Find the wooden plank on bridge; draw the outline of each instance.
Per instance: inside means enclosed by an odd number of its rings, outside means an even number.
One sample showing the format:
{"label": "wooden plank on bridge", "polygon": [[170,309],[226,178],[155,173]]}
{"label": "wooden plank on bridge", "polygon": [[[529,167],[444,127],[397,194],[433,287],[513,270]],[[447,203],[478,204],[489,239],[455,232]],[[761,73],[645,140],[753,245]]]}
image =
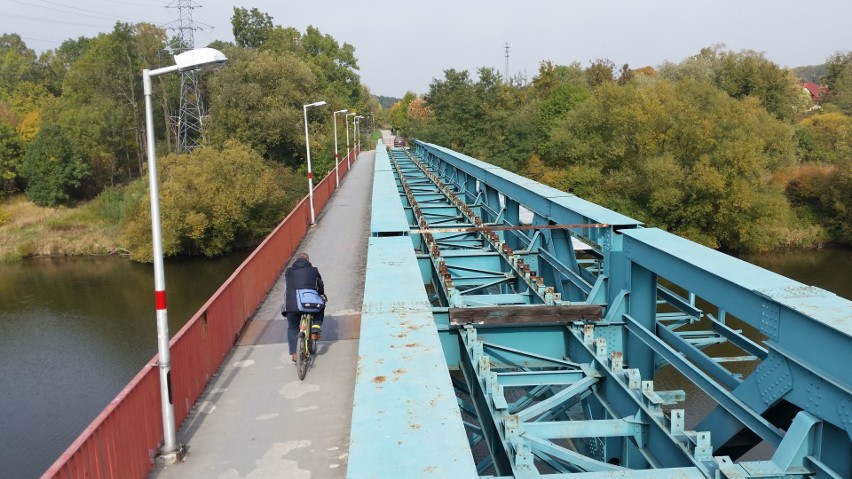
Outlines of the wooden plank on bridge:
{"label": "wooden plank on bridge", "polygon": [[598,305],[568,305],[552,306],[537,305],[533,306],[497,306],[462,308],[449,308],[449,316],[450,324],[455,325],[474,324],[487,324],[491,325],[562,322],[581,320],[598,321],[602,320],[602,307]]}

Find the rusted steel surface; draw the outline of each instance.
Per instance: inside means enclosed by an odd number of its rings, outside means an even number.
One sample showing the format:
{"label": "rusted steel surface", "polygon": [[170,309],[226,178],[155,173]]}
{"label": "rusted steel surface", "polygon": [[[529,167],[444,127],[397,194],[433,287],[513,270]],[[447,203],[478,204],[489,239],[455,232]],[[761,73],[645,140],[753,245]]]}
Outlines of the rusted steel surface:
{"label": "rusted steel surface", "polygon": [[[170,340],[172,367],[172,392],[176,425],[178,429],[207,384],[233,346],[243,327],[261,302],[309,229],[310,211],[306,196],[235,271],[199,310]],[[163,437],[159,376],[156,355],[95,419],[42,476],[42,478],[144,478],[150,471]],[[334,174],[326,176],[315,188],[317,211],[328,202],[335,186]]]}
{"label": "rusted steel surface", "polygon": [[515,323],[521,324],[532,323],[566,322],[579,320],[598,321],[602,319],[602,306],[583,304],[581,305],[544,306],[539,305],[534,308],[526,306],[495,306],[483,307],[449,308],[450,324],[457,325],[472,324],[499,324],[503,325]]}
{"label": "rusted steel surface", "polygon": [[519,231],[542,230],[565,229],[588,228],[607,228],[611,225],[600,223],[592,223],[588,224],[566,224],[544,225],[494,226],[458,227],[448,227],[413,229],[409,231],[409,234],[442,233],[469,232],[483,232],[512,230]]}

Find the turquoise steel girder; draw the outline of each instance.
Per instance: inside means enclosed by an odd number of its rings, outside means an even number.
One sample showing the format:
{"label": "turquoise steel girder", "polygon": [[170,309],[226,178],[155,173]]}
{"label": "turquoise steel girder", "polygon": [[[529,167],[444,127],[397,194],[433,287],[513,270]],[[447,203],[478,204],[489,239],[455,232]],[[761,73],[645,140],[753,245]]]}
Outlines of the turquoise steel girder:
{"label": "turquoise steel girder", "polygon": [[[461,408],[476,415],[479,425],[468,421],[472,444],[488,443],[489,456],[476,465],[481,475],[493,467],[496,474],[530,478],[546,471],[549,478],[585,470],[571,477],[852,477],[849,464],[852,411],[848,370],[849,348],[839,347],[848,341],[849,302],[832,305],[842,316],[830,320],[836,330],[827,332],[796,307],[818,310],[823,297],[809,303],[813,291],[782,286],[780,295],[772,286],[745,286],[753,273],[712,256],[703,261],[686,240],[671,243],[635,220],[441,147],[415,142],[417,160],[407,151],[394,151],[398,178],[411,183],[398,189],[408,210],[414,244],[425,253],[419,258],[427,288],[443,299],[437,306],[528,304],[532,312],[538,304],[594,303],[604,306],[605,322],[541,327],[521,324],[468,326],[463,332],[449,323],[445,306],[432,309],[451,369],[458,367],[464,374],[465,386],[475,403]],[[684,372],[720,406],[692,431],[685,430],[684,410],[670,408],[685,399],[684,391],[656,391],[652,383],[658,367],[669,363]],[[735,463],[725,454],[738,452],[732,444],[746,430],[776,446],[772,460]],[[440,228],[521,225],[521,208],[531,211],[533,226],[604,223],[606,228],[488,232],[440,232]],[[841,360],[832,366],[818,360],[828,356],[784,341],[808,336],[813,328],[821,348],[841,352]],[[743,378],[726,370],[723,363],[761,360],[758,370]],[[748,336],[725,316],[729,313],[758,328],[767,338]],[[723,342],[738,347],[744,354],[709,355],[710,347]],[[696,306],[696,295],[719,309],[715,317]],[[572,235],[592,246],[593,250],[575,252]],[[570,437],[546,437],[550,422]],[[469,341],[471,336],[486,339],[479,347]],[[546,358],[568,362],[559,366]]]}

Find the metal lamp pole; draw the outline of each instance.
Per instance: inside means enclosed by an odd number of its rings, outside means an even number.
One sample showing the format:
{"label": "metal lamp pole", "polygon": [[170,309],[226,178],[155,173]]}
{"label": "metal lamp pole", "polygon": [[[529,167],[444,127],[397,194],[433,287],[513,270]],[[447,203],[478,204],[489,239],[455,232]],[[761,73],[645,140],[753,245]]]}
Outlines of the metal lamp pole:
{"label": "metal lamp pole", "polygon": [[339,186],[339,178],[338,167],[339,163],[338,146],[337,138],[336,115],[339,113],[344,113],[348,112],[348,109],[344,109],[333,112],[334,131],[335,153],[335,172],[336,186]]}
{"label": "metal lamp pole", "polygon": [[356,145],[356,159],[360,152],[360,147],[361,143],[360,138],[360,119],[362,119],[365,117],[363,115],[359,115],[355,117],[355,122],[354,126],[355,136],[354,140]]}
{"label": "metal lamp pole", "polygon": [[155,304],[158,339],[158,349],[164,444],[160,454],[168,462],[175,462],[182,448],[176,441],[174,410],[172,399],[171,380],[171,369],[163,255],[155,145],[152,98],[152,77],[173,72],[214,68],[225,63],[228,59],[217,50],[208,47],[188,51],[175,56],[175,65],[152,70],[144,68],[142,72],[146,114],[146,132],[149,180],[155,291]]}
{"label": "metal lamp pole", "polygon": [[[346,124],[347,144],[347,168],[351,168],[350,156],[351,154],[351,146],[349,136],[348,117],[358,115],[354,111],[345,115]],[[354,125],[354,119],[353,122]]]}
{"label": "metal lamp pole", "polygon": [[315,225],[315,213],[313,199],[313,188],[312,173],[310,149],[308,130],[307,109],[308,107],[321,106],[326,104],[325,100],[303,105],[306,142],[307,158],[309,194],[311,221],[311,225]]}

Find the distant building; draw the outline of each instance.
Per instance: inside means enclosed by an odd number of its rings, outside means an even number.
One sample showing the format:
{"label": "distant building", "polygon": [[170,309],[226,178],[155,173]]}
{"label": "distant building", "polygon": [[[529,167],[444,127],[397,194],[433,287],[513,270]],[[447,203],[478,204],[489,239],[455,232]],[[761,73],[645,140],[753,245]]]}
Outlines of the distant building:
{"label": "distant building", "polygon": [[826,88],[817,84],[813,82],[800,82],[800,84],[805,91],[810,95],[811,99],[815,102],[819,102],[822,98],[825,92]]}

